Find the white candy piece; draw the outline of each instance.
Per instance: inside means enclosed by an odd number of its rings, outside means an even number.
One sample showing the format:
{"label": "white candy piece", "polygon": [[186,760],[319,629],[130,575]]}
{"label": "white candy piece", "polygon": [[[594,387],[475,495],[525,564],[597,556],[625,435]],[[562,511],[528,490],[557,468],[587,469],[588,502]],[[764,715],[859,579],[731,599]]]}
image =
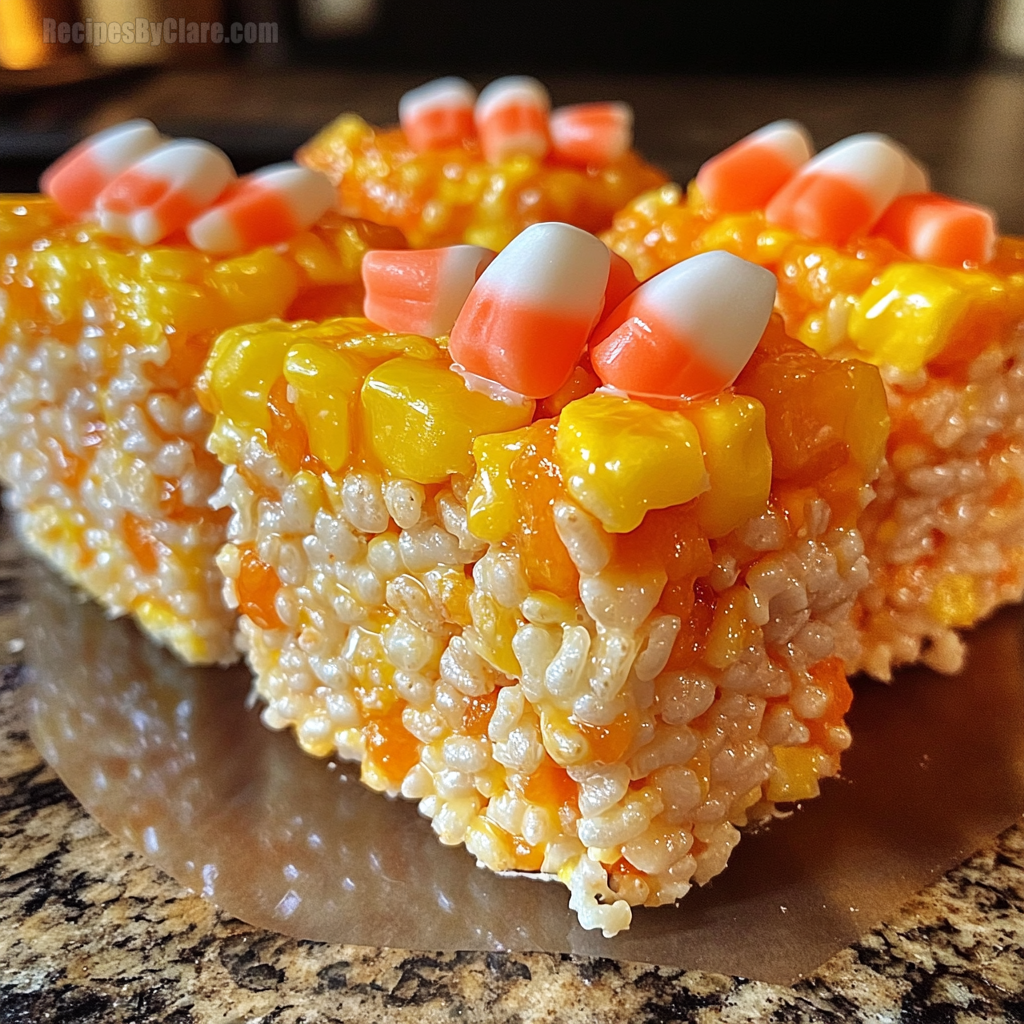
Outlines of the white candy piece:
{"label": "white candy piece", "polygon": [[327,176],[289,161],[264,168],[240,179],[225,197],[189,224],[186,231],[187,237],[201,251],[220,254],[245,251],[282,242],[307,229],[336,204],[336,191]]}
{"label": "white candy piece", "polygon": [[43,173],[40,180],[40,190],[52,198],[64,212],[70,215],[83,215],[91,209],[98,195],[106,185],[143,156],[157,147],[164,141],[154,125],[148,120],[138,119],[124,122],[89,136],[62,156]]}
{"label": "white candy piece", "polygon": [[132,239],[141,245],[150,245],[182,228],[207,206],[219,197],[236,177],[228,157],[215,146],[200,140],[184,139],[169,142],[154,150],[111,182],[97,198],[101,227],[111,234]]}

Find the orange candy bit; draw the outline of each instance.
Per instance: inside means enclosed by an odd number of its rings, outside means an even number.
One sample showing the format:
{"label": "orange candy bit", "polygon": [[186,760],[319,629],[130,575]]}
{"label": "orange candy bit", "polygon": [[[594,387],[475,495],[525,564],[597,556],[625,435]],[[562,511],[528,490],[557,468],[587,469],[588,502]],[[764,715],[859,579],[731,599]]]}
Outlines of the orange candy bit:
{"label": "orange candy bit", "polygon": [[556,531],[553,513],[554,502],[564,497],[561,473],[554,452],[555,425],[551,422],[532,426],[530,440],[510,466],[510,476],[519,506],[514,538],[527,576],[533,589],[548,590],[563,596],[575,594],[579,579],[578,572]]}
{"label": "orange candy bit", "polygon": [[150,531],[144,520],[130,512],[125,512],[123,519],[123,528],[126,542],[141,569],[147,573],[152,574],[157,571],[163,547]]}
{"label": "orange candy bit", "polygon": [[588,741],[592,759],[598,762],[610,764],[619,762],[631,745],[636,731],[636,713],[628,709],[607,726],[597,726],[573,720],[580,731]]}
{"label": "orange candy bit", "polygon": [[484,736],[487,732],[490,720],[496,706],[499,688],[496,688],[489,693],[471,698],[462,718],[461,732],[469,736]]}
{"label": "orange candy bit", "polygon": [[829,700],[825,713],[817,719],[805,721],[810,733],[810,744],[828,749],[833,745],[828,742],[828,734],[831,729],[841,725],[852,704],[853,694],[840,658],[832,657],[816,663],[810,667],[809,673],[815,684],[828,692]]}
{"label": "orange candy bit", "polygon": [[[576,807],[578,800],[578,786],[569,776],[565,769],[555,763],[549,755],[545,753],[539,767],[521,783],[521,797],[540,806],[559,808],[567,804]],[[517,780],[524,776],[516,776]]]}
{"label": "orange candy bit", "polygon": [[899,249],[922,261],[959,268],[966,263],[983,264],[991,260],[995,249],[996,227],[994,214],[986,208],[934,193],[902,195],[890,205],[874,229],[873,234],[886,238]]}
{"label": "orange candy bit", "polygon": [[669,583],[662,595],[661,606],[667,613],[679,615],[682,621],[681,627],[668,662],[668,668],[673,671],[682,671],[697,662],[703,655],[714,617],[716,594],[710,586],[699,579],[695,584],[683,583]]}
{"label": "orange candy bit", "polygon": [[767,435],[773,452],[773,481],[802,486],[819,482],[825,475],[851,462],[867,480],[873,479],[885,449],[889,427],[884,387],[876,369],[860,362],[827,360],[783,335],[779,321],[773,320],[766,335],[767,343],[760,346],[736,382],[736,392],[758,399],[765,406]]}
{"label": "orange candy bit", "polygon": [[268,444],[275,453],[292,473],[297,472],[308,453],[308,441],[306,432],[287,397],[287,383],[282,376],[273,385],[269,394],[269,408],[271,427],[268,433]]}
{"label": "orange candy bit", "polygon": [[392,706],[384,716],[370,720],[364,728],[365,752],[366,760],[392,783],[398,785],[419,759],[421,743],[407,731],[402,723],[402,703],[398,702]]}
{"label": "orange candy bit", "polygon": [[282,626],[274,605],[275,596],[281,584],[275,569],[261,560],[252,547],[246,547],[242,550],[240,570],[236,585],[240,613],[246,615],[258,626],[263,629],[276,629]]}

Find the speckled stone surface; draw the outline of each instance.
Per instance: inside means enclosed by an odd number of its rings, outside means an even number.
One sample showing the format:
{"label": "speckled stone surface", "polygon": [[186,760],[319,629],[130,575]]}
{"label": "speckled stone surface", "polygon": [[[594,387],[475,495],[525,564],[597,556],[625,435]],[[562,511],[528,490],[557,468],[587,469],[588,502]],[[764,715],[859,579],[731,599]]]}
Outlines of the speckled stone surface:
{"label": "speckled stone surface", "polygon": [[927,1022],[1024,1021],[1024,824],[1017,825],[791,989],[727,976],[564,955],[476,953],[449,954],[296,941],[245,925],[178,885],[93,822],[35,751],[25,726],[17,638],[22,556],[5,531],[0,541],[0,652],[7,652],[0,678],[0,1024],[39,1022],[281,1022],[285,1024],[481,1021],[509,1024],[606,1022],[877,1021]]}

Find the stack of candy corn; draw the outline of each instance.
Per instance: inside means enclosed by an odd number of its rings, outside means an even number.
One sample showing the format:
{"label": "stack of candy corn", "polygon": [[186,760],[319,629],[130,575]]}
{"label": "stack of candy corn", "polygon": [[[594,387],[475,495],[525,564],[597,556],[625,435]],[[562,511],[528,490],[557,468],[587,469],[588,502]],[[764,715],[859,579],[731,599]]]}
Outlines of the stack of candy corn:
{"label": "stack of candy corn", "polygon": [[309,753],[357,760],[370,787],[416,800],[444,844],[465,844],[483,866],[561,879],[582,925],[612,935],[630,924],[632,906],[670,904],[723,869],[743,823],[769,815],[775,804],[813,798],[851,740],[844,719],[852,696],[841,664],[858,653],[852,609],[869,576],[858,525],[883,461],[888,425],[883,386],[874,366],[828,360],[785,336],[772,312],[776,282],[770,272],[725,252],[699,254],[641,285],[597,238],[568,224],[531,225],[498,254],[478,246],[369,254],[363,264],[367,317],[243,326],[218,337],[200,381],[200,399],[215,418],[209,446],[227,468],[214,504],[230,512],[229,541],[217,557],[270,728],[290,728]]}
{"label": "stack of candy corn", "polygon": [[197,140],[165,140],[149,122],[133,121],[94,135],[57,162],[42,178],[43,196],[0,196],[0,310],[0,476],[9,487],[21,532],[31,546],[116,614],[131,613],[148,632],[190,662],[222,662],[234,659],[234,615],[223,607],[214,556],[224,539],[226,516],[208,507],[221,470],[204,447],[210,419],[197,403],[192,385],[216,334],[233,325],[269,317],[361,311],[359,263],[368,248],[403,244],[398,232],[333,214],[334,190],[323,176],[294,164],[272,167],[238,180],[225,154]]}
{"label": "stack of candy corn", "polygon": [[965,652],[956,630],[973,625],[1003,603],[1020,601],[1024,588],[1024,240],[1000,236],[991,210],[930,191],[927,172],[891,139],[874,133],[849,137],[816,155],[807,132],[795,122],[781,121],[762,128],[704,163],[686,192],[672,184],[639,197],[619,213],[605,240],[644,279],[698,253],[724,249],[773,271],[779,285],[776,305],[790,334],[829,359],[870,361],[881,369],[892,419],[887,468],[876,486],[878,497],[861,523],[873,576],[860,601],[862,656],[848,665],[888,680],[894,665],[922,660],[940,671],[956,672]]}
{"label": "stack of candy corn", "polygon": [[544,221],[563,221],[594,232],[610,226],[612,214],[634,196],[664,182],[664,176],[640,159],[632,148],[632,110],[619,102],[588,103],[551,110],[550,97],[542,84],[528,77],[507,77],[492,82],[478,96],[470,83],[454,77],[435,80],[404,95],[399,104],[400,128],[377,130],[352,113],[337,118],[299,151],[299,161],[327,174],[337,186],[343,212],[400,228],[413,248],[423,248],[468,243],[500,250],[525,226]]}

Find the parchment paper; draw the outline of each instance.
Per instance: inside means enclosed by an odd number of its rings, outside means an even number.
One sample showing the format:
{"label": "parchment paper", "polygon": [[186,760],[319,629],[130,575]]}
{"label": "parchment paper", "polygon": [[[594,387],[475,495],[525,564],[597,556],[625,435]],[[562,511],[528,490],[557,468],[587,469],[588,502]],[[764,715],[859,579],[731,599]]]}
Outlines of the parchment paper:
{"label": "parchment paper", "polygon": [[843,779],[824,783],[822,796],[759,832],[745,835],[724,874],[673,908],[636,909],[632,929],[610,941],[577,927],[561,885],[497,877],[479,868],[464,849],[442,847],[413,805],[365,791],[353,766],[314,760],[301,753],[290,736],[268,732],[245,705],[249,682],[245,670],[190,670],[150,644],[125,620],[113,622],[40,569],[36,574],[27,623],[32,734],[38,748],[92,815],[178,880],[247,922],[302,938],[429,950],[486,949],[561,951],[695,968],[786,984],[813,970],[1024,812],[1024,611],[1010,608],[972,634],[967,672],[955,679],[918,669],[901,673],[892,687],[859,680],[850,720],[855,743],[843,761]]}

